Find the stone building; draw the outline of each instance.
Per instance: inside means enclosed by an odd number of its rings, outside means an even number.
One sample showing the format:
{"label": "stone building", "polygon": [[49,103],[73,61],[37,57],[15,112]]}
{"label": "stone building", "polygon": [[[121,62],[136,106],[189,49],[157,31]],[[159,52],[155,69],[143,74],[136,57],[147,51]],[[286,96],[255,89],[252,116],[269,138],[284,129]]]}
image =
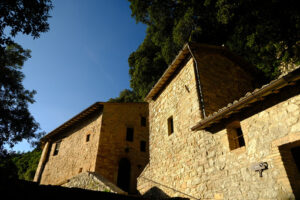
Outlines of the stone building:
{"label": "stone building", "polygon": [[[148,103],[107,103],[97,102],[86,109],[48,134],[42,138],[43,151],[34,180],[42,184],[60,185],[71,186],[74,182],[75,186],[91,189],[97,189],[97,186],[90,188],[89,186],[102,181],[107,189],[118,192],[117,187],[109,187],[115,184],[125,191],[131,193],[136,191],[136,179],[148,162],[149,155],[148,148],[148,139],[149,135],[148,128]],[[75,182],[80,179],[85,182],[81,184]],[[92,182],[87,181],[92,179]]]}
{"label": "stone building", "polygon": [[269,83],[263,83],[260,74],[239,58],[229,52],[226,48],[192,43],[184,46],[175,59],[149,93],[145,99],[149,104],[149,112],[150,134],[149,143],[150,155],[149,162],[139,177],[137,187],[141,194],[154,192],[161,195],[186,197],[190,199],[290,199],[299,198],[300,184],[300,94],[300,69],[295,70]]}

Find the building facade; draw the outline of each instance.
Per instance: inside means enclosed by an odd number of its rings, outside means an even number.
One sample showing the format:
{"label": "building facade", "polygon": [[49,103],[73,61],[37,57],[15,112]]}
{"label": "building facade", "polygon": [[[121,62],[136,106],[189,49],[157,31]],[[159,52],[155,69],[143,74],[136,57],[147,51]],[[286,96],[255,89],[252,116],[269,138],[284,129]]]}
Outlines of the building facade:
{"label": "building facade", "polygon": [[262,76],[251,67],[222,47],[194,44],[186,44],[166,71],[147,96],[145,100],[149,103],[150,136],[149,140],[150,156],[149,162],[138,179],[138,190],[143,194],[153,191],[161,195],[186,197],[190,199],[288,199],[299,198],[300,184],[300,157],[300,87],[299,83],[300,75],[299,69],[294,71],[267,84],[262,81]]}
{"label": "building facade", "polygon": [[92,174],[98,174],[127,192],[132,193],[136,192],[136,179],[148,162],[149,155],[148,146],[148,139],[149,135],[148,128],[148,107],[147,103],[107,103],[97,102],[42,138],[44,148],[34,180],[43,184],[60,185],[64,185],[71,179],[81,173],[92,172]]}

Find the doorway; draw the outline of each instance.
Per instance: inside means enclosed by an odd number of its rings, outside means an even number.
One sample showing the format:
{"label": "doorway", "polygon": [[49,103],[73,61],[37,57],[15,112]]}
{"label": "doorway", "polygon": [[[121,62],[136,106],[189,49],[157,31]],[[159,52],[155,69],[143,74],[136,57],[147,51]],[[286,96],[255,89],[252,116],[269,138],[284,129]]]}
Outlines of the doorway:
{"label": "doorway", "polygon": [[126,158],[122,158],[119,162],[118,172],[117,185],[119,187],[123,190],[127,192],[129,192],[130,188],[130,184],[131,166],[130,161]]}

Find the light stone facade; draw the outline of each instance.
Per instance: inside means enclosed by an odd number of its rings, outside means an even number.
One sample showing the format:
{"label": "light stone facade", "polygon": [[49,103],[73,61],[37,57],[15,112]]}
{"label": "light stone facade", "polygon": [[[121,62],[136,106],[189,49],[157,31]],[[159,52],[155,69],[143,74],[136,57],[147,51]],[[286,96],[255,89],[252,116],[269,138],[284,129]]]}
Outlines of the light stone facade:
{"label": "light stone facade", "polygon": [[[204,130],[192,131],[191,128],[198,122],[205,119],[202,107],[210,114],[245,95],[247,91],[253,91],[254,86],[250,81],[255,81],[255,76],[251,77],[247,76],[242,67],[229,61],[221,54],[209,53],[205,56],[192,56],[182,64],[183,66],[164,84],[157,84],[146,99],[149,103],[150,137],[150,158],[149,163],[138,178],[138,190],[144,195],[155,188],[169,196],[179,196],[191,199],[294,199],[300,192],[300,175],[290,149],[300,146],[300,88],[299,81],[278,91],[242,110],[238,113],[218,122],[210,128]],[[246,145],[233,150],[229,149],[228,128],[230,124],[240,122]],[[262,172],[262,177],[259,176],[259,172],[252,170],[252,165],[261,162],[268,162],[268,169]],[[173,116],[174,133],[168,134],[168,119]],[[200,89],[202,93],[202,98],[197,91],[197,73],[200,73]],[[155,95],[152,94],[156,87],[160,87]],[[227,68],[231,73],[224,72]],[[163,76],[160,80],[164,81]]]}
{"label": "light stone facade", "polygon": [[[102,103],[98,102],[89,108],[73,118],[57,129],[50,133],[42,140],[45,144],[41,159],[34,179],[42,184],[61,185],[65,184],[75,176],[81,173],[88,172],[92,172],[102,176],[113,184],[118,185],[118,173],[123,173],[130,174],[129,187],[127,192],[136,192],[136,179],[147,163],[149,158],[148,145],[148,139],[149,135],[148,130],[148,105],[145,103]],[[120,171],[119,163],[121,159],[126,159],[130,165],[125,172]],[[127,141],[126,137],[128,127],[133,128],[133,141]],[[140,144],[141,140],[146,142],[146,151],[141,153]],[[58,141],[61,141],[58,154],[54,155],[55,148]],[[141,125],[141,118],[146,118],[146,126]]]}

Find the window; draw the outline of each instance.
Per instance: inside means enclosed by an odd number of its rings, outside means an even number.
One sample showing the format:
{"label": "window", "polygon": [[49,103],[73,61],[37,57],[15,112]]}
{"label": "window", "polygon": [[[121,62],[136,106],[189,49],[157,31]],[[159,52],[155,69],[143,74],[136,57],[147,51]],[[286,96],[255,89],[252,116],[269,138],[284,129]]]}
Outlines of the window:
{"label": "window", "polygon": [[86,142],[89,142],[90,140],[90,134],[86,135]]}
{"label": "window", "polygon": [[141,117],[141,126],[146,127],[146,117]]}
{"label": "window", "polygon": [[55,147],[53,155],[54,156],[58,154],[61,142],[62,141],[59,141],[55,143]]}
{"label": "window", "polygon": [[242,130],[239,122],[235,122],[227,128],[228,137],[230,150],[232,150],[245,146],[245,142]]}
{"label": "window", "polygon": [[126,139],[126,141],[131,141],[132,143],[133,139],[134,129],[132,128],[127,128]]}
{"label": "window", "polygon": [[81,173],[83,170],[83,168],[80,168],[78,173]]}
{"label": "window", "polygon": [[169,135],[173,134],[174,130],[173,117],[174,116],[172,116],[168,118],[168,135]]}
{"label": "window", "polygon": [[140,151],[142,152],[146,152],[146,141],[140,141]]}

